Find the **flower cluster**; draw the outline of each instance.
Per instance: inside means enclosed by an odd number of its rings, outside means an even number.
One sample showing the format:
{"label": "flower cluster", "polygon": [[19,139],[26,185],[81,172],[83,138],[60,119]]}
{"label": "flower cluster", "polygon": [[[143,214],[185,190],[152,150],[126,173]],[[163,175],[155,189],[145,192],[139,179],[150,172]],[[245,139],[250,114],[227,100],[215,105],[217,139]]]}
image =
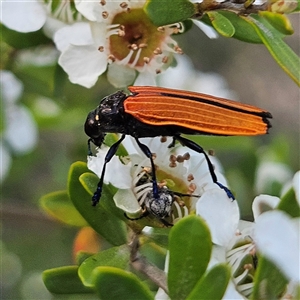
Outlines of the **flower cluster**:
{"label": "flower cluster", "polygon": [[[253,291],[254,281],[254,275],[258,262],[258,253],[265,255],[278,266],[291,282],[285,295],[294,294],[295,282],[299,282],[297,259],[299,250],[294,247],[299,231],[296,225],[299,220],[293,219],[283,212],[276,209],[280,200],[277,196],[261,195],[255,198],[253,204],[253,210],[254,222],[240,220],[238,201],[232,201],[220,187],[213,183],[204,156],[181,146],[176,146],[173,150],[167,147],[172,140],[158,138],[143,140],[153,153],[158,181],[163,193],[174,191],[190,196],[173,199],[169,217],[165,218],[163,224],[173,224],[186,215],[191,214],[196,214],[202,217],[208,225],[211,233],[214,246],[209,268],[219,263],[226,262],[232,266],[232,278],[223,299],[243,299],[250,296]],[[127,138],[124,145],[129,155],[120,159],[115,156],[111,161],[105,177],[105,183],[110,183],[119,189],[114,197],[115,204],[125,212],[129,218],[137,219],[144,216],[144,212],[148,210],[147,203],[152,191],[151,170],[150,161],[144,155],[131,138]],[[88,167],[96,174],[100,175],[108,147],[103,147],[98,150],[97,157],[88,157]],[[213,162],[218,179],[222,184],[227,185],[226,180],[221,172],[222,168],[215,157],[209,157]],[[293,186],[299,200],[299,171],[294,177]],[[164,291],[158,290],[157,299],[163,299]],[[166,259],[166,273],[168,269],[168,259]],[[145,234],[149,234],[149,229],[145,228]],[[156,216],[150,212],[151,217]],[[149,226],[153,226],[150,220]]]}
{"label": "flower cluster", "polygon": [[[217,185],[213,183],[204,156],[181,146],[177,146],[173,149],[168,147],[172,140],[168,138],[154,138],[152,139],[143,139],[143,143],[146,143],[153,154],[159,188],[162,194],[170,194],[172,198],[173,209],[168,222],[173,223],[184,215],[194,213],[198,209],[204,216],[206,211],[200,211],[205,207],[209,206],[212,207],[217,203],[232,203],[236,214],[237,205],[228,198],[226,193]],[[129,217],[136,218],[140,217],[148,203],[151,196],[152,187],[151,166],[150,161],[135,144],[133,139],[127,137],[125,144],[126,149],[129,155],[121,160],[116,156],[112,158],[106,172],[104,182],[113,184],[118,190],[114,197],[116,206],[124,210]],[[107,147],[103,147],[97,151],[97,157],[88,157],[88,167],[100,177],[107,149]],[[215,157],[210,157],[216,167],[215,172],[220,183],[226,186],[227,182],[219,170],[219,165]],[[201,202],[197,201],[201,195]],[[229,211],[229,215],[233,213]]]}
{"label": "flower cluster", "polygon": [[182,54],[182,50],[171,36],[183,30],[181,23],[158,27],[153,24],[143,9],[146,0],[130,1],[98,1],[76,0],[74,1],[48,1],[44,2],[34,1],[28,3],[24,1],[16,2],[4,1],[1,22],[11,29],[22,32],[36,31],[42,27],[45,33],[54,40],[56,46],[61,52],[59,63],[69,76],[71,82],[90,88],[95,84],[99,76],[107,70],[107,77],[112,84],[117,87],[124,87],[135,82],[140,85],[155,85],[155,76],[163,71],[172,63],[174,54]]}

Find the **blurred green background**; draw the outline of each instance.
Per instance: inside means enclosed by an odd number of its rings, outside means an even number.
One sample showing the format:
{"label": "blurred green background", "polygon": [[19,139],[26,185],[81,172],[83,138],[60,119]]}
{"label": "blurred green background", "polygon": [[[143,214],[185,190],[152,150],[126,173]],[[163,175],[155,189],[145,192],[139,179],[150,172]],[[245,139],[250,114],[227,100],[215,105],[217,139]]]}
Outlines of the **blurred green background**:
{"label": "blurred green background", "polygon": [[[45,291],[39,275],[45,269],[72,264],[72,245],[77,229],[60,224],[48,217],[39,207],[39,198],[49,192],[65,189],[69,166],[76,160],[86,161],[87,149],[87,138],[83,130],[86,114],[97,106],[102,97],[117,90],[106,82],[105,76],[101,77],[93,88],[88,89],[69,83],[59,66],[45,66],[41,67],[23,66],[10,58],[18,56],[20,49],[24,47],[28,41],[31,46],[41,38],[40,33],[30,34],[22,34],[9,31],[2,27],[4,36],[8,34],[17,48],[10,48],[2,42],[1,61],[2,68],[10,69],[24,83],[24,93],[19,101],[30,108],[38,125],[39,135],[37,146],[32,152],[22,156],[13,155],[13,161],[10,171],[1,186],[2,203],[1,208],[2,272],[2,299],[51,299],[52,296]],[[231,187],[235,192],[240,203],[242,214],[245,218],[251,219],[251,202],[257,194],[253,187],[257,163],[268,156],[288,165],[294,173],[299,167],[299,129],[300,125],[299,88],[280,68],[263,45],[248,44],[232,39],[221,37],[212,41],[195,26],[190,31],[175,38],[186,55],[190,57],[196,69],[202,72],[214,72],[222,75],[241,102],[255,105],[270,111],[273,115],[272,128],[269,135],[249,138],[243,137],[218,138],[214,137],[200,137],[194,138],[206,149],[214,149],[223,166]],[[296,31],[294,35],[287,37],[285,40],[295,52],[299,54],[299,16],[292,15],[291,20]],[[58,113],[51,115],[44,113],[52,107],[49,102],[41,106],[36,95],[42,95],[55,101]],[[52,43],[45,38],[42,43]]]}

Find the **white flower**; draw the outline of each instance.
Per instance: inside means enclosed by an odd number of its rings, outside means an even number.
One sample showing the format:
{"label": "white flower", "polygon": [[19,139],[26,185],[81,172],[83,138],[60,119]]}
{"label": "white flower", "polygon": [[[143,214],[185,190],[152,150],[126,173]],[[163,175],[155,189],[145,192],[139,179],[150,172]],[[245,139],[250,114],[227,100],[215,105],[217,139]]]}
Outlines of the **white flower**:
{"label": "white flower", "polygon": [[0,175],[2,181],[9,170],[11,161],[10,152],[19,155],[29,152],[34,148],[37,142],[37,137],[38,133],[36,124],[29,110],[24,106],[16,102],[20,97],[23,91],[23,85],[11,72],[2,70],[0,73],[0,85],[2,93],[4,117],[4,130],[1,134],[2,161]]}
{"label": "white flower", "polygon": [[108,0],[104,1],[75,0],[77,10],[90,22],[78,24],[61,29],[55,34],[54,39],[58,47],[62,52],[59,63],[68,74],[71,82],[79,84],[89,88],[95,84],[99,76],[105,72],[108,67],[108,78],[111,83],[117,87],[123,87],[132,83],[136,77],[136,71],[140,73],[142,77],[136,79],[139,83],[145,85],[154,84],[154,75],[166,69],[171,62],[174,53],[181,53],[181,50],[170,35],[179,29],[175,26],[166,26],[157,28],[152,23],[143,9],[146,0],[128,1],[121,2]]}
{"label": "white flower", "polygon": [[20,32],[31,32],[39,30],[44,26],[45,34],[51,37],[55,31],[66,23],[72,23],[83,19],[83,18],[74,7],[73,1],[57,0],[44,1],[34,0],[29,1],[25,0],[14,1],[8,0],[1,0],[1,7],[2,11],[0,15],[0,22],[10,29]]}
{"label": "white flower", "polygon": [[[167,148],[172,139],[162,140],[159,138],[145,138],[140,141],[147,145],[153,154],[156,168],[156,174],[160,188],[167,187],[167,190],[160,190],[162,196],[171,193],[180,193],[194,196],[190,197],[186,196],[179,196],[173,204],[172,216],[170,221],[173,222],[187,214],[195,211],[195,205],[199,197],[204,199],[202,206],[211,205],[206,200],[211,196],[211,202],[217,201],[219,196],[228,198],[226,192],[217,185],[213,183],[204,155],[195,152],[185,147],[177,146],[173,149]],[[114,200],[117,206],[125,211],[128,216],[140,216],[147,203],[148,199],[153,187],[152,185],[151,166],[150,161],[138,147],[133,139],[128,137],[124,144],[129,153],[128,157],[122,159],[123,164],[117,156],[112,158],[107,167],[104,179],[104,183],[110,183],[119,189],[115,195]],[[98,150],[97,157],[88,157],[88,167],[100,177],[104,161],[104,158],[107,152],[107,147]],[[219,182],[225,185],[226,181],[220,172],[216,168],[215,172],[218,178]],[[210,158],[217,168],[218,165],[214,157]],[[215,193],[215,189],[221,193]]]}
{"label": "white flower", "polygon": [[[300,280],[300,217],[292,218],[284,212],[275,209],[278,204],[280,199],[276,197],[259,196],[255,200],[252,206],[261,208],[265,212],[258,214],[259,208],[253,209],[256,213],[255,220],[254,240],[259,251],[268,258],[276,265],[278,266],[291,282],[299,284]],[[299,170],[295,175],[293,181],[293,187],[299,204],[299,190],[300,186],[299,179]]]}
{"label": "white flower", "polygon": [[289,181],[291,180],[292,176],[292,172],[290,168],[285,164],[279,162],[271,161],[264,161],[260,163],[256,171],[255,182],[255,188],[257,193],[260,193],[268,191],[272,191],[272,187],[277,184],[280,188]]}

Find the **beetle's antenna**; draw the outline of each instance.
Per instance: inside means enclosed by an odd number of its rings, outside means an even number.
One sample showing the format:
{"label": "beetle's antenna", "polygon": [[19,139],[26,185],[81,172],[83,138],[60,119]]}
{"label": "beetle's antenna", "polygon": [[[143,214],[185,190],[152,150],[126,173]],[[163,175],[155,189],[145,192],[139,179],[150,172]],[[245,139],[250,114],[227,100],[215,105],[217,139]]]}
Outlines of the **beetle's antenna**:
{"label": "beetle's antenna", "polygon": [[209,171],[211,175],[213,182],[217,184],[220,188],[224,189],[228,197],[232,199],[232,200],[236,200],[235,199],[231,191],[226,187],[220,183],[218,182],[217,177],[214,171],[214,167],[210,160],[208,156],[202,147],[194,142],[179,135],[175,135],[173,138],[179,141],[182,145],[187,147],[199,153],[203,154],[206,160],[208,165]]}
{"label": "beetle's antenna", "polygon": [[106,166],[107,164],[112,158],[115,154],[120,144],[124,139],[125,138],[125,134],[123,134],[119,140],[110,147],[105,157],[104,163],[100,179],[98,183],[97,188],[92,198],[92,205],[95,206],[99,203],[101,197],[102,189],[104,178]]}
{"label": "beetle's antenna", "polygon": [[150,150],[146,145],[141,143],[138,139],[139,138],[135,138],[136,141],[138,145],[145,155],[150,159],[152,171],[152,175],[153,189],[153,194],[155,199],[158,199],[159,197],[157,182],[155,168],[154,162],[152,156],[152,154]]}

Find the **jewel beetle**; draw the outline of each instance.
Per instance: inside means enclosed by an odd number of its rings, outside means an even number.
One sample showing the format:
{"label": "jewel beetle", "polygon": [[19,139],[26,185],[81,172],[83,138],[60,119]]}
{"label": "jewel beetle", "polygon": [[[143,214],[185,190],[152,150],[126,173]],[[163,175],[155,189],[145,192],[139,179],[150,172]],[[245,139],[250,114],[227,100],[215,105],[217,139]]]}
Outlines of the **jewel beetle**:
{"label": "jewel beetle", "polygon": [[270,113],[257,107],[221,98],[194,92],[159,87],[143,86],[130,86],[130,95],[120,91],[103,98],[97,108],[88,114],[84,127],[86,134],[90,137],[88,141],[89,155],[91,155],[90,146],[91,142],[100,148],[104,140],[106,133],[121,133],[120,139],[110,147],[106,155],[100,179],[92,199],[93,207],[97,204],[101,197],[103,182],[107,163],[111,160],[126,135],[131,135],[144,154],[149,158],[151,164],[153,189],[153,197],[159,200],[159,192],[151,150],[138,139],[145,137],[168,136],[174,137],[170,147],[174,146],[176,141],[189,148],[204,155],[207,162],[212,181],[227,192],[228,197],[234,199],[234,197],[229,189],[218,182],[213,166],[208,156],[202,147],[196,143],[182,136],[182,134],[195,135],[238,136],[252,136],[266,134],[271,126],[269,119],[273,117]]}

